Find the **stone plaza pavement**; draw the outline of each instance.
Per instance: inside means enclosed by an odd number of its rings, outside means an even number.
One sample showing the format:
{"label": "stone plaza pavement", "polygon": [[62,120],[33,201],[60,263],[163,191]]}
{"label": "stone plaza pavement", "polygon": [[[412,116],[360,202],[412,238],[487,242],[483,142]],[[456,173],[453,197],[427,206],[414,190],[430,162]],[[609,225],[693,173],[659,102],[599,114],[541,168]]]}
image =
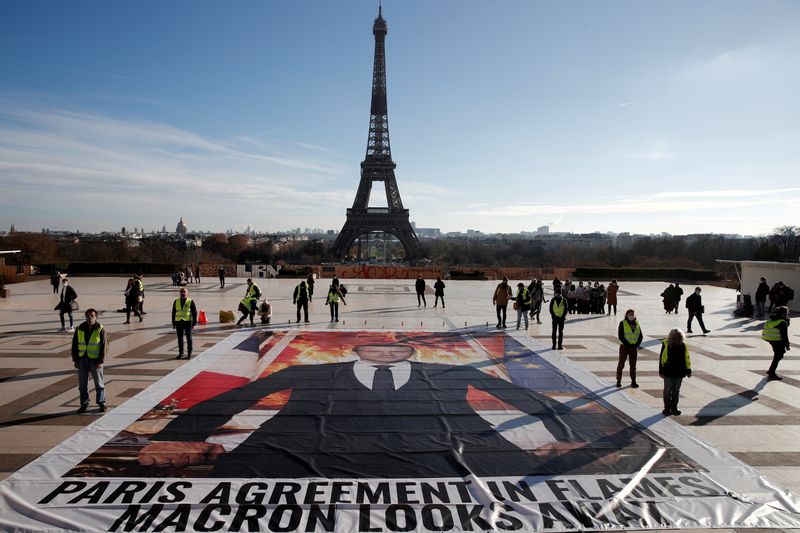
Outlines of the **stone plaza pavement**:
{"label": "stone plaza pavement", "polygon": [[[794,355],[800,352],[800,326],[791,327],[792,348],[778,370],[784,381],[767,381],[764,375],[772,356],[769,346],[760,339],[762,321],[732,317],[735,291],[703,285],[706,326],[712,330],[709,335],[688,335],[694,377],[683,381],[681,416],[670,418],[700,438],[752,466],[779,485],[800,494],[800,364]],[[78,415],[77,377],[68,354],[72,335],[58,332],[58,313],[52,310],[58,300],[47,279],[9,286],[12,296],[0,302],[0,478],[4,478],[101,416],[93,404],[86,414]],[[433,308],[433,290],[428,286],[427,308],[418,308],[412,280],[342,280],[348,289],[347,305],[340,308],[340,323],[332,325],[324,301],[329,280],[317,280],[309,324],[295,324],[291,294],[297,280],[256,280],[273,305],[272,328],[300,327],[349,329],[440,330],[495,324],[495,312],[491,300],[496,281],[446,281],[446,308]],[[110,411],[186,362],[175,360],[178,342],[169,324],[171,304],[178,292],[167,277],[146,278],[145,319],[140,324],[135,317],[130,325],[124,325],[123,296],[125,277],[75,277],[70,282],[77,291],[82,311],[75,312],[76,327],[83,318],[83,310],[91,306],[101,311],[100,321],[110,334],[110,353],[105,366],[108,404]],[[673,327],[686,328],[687,311],[683,307],[677,316],[664,314],[659,295],[667,283],[653,282],[621,282],[618,315],[570,315],[565,330],[564,355],[613,385],[617,358],[617,326],[627,308],[635,308],[646,339],[639,360],[638,389],[631,389],[626,367],[622,392],[660,411],[662,384],[657,372],[659,341]],[[232,324],[218,324],[219,309],[235,310],[245,291],[245,279],[229,278],[223,290],[214,278],[189,287],[190,295],[207,315],[209,323],[194,330],[195,356],[236,331]],[[525,333],[549,346],[550,320],[545,310],[541,325],[532,324]],[[515,328],[516,312],[509,307],[508,327]],[[553,295],[548,281],[547,299]],[[686,285],[684,297],[694,288]]]}

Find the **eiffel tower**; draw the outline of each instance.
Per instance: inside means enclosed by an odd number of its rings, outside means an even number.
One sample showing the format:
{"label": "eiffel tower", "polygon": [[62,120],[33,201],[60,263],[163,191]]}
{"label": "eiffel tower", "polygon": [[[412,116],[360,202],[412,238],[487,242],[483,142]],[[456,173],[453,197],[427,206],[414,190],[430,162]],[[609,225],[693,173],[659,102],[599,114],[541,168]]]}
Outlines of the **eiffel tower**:
{"label": "eiffel tower", "polygon": [[[394,171],[396,164],[392,161],[389,141],[387,96],[386,91],[385,42],[388,30],[379,5],[379,12],[373,26],[375,45],[371,108],[368,141],[365,160],[361,164],[361,178],[352,208],[347,209],[346,221],[333,246],[334,253],[340,258],[344,258],[355,241],[363,236],[368,240],[370,232],[383,232],[397,237],[404,248],[406,260],[414,260],[419,258],[419,242],[416,234],[409,221],[409,210],[404,208],[396,181]],[[388,207],[368,207],[373,182],[384,182]]]}

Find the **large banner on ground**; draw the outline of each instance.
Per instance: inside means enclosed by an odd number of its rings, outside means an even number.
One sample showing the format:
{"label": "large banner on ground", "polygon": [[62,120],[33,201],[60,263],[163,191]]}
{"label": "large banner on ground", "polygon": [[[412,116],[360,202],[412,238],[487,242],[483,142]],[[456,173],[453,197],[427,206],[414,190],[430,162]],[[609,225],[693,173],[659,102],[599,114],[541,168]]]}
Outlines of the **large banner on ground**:
{"label": "large banner on ground", "polygon": [[0,531],[266,531],[271,532],[548,531],[736,527],[800,527],[800,501],[733,457],[704,443],[652,409],[638,403],[552,351],[539,349],[530,338],[485,330],[418,332],[290,330],[235,334],[111,412],[0,484]]}

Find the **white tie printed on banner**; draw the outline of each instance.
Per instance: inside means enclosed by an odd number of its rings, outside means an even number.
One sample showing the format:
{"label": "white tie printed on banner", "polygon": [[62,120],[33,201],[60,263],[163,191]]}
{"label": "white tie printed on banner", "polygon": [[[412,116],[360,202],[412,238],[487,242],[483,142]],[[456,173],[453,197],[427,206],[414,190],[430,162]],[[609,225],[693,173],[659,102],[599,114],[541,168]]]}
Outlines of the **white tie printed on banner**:
{"label": "white tie printed on banner", "polygon": [[0,483],[0,531],[259,531],[282,532],[552,531],[740,527],[800,528],[800,500],[794,495],[771,484],[759,472],[692,436],[689,432],[552,351],[540,349],[530,338],[483,330],[424,332],[277,330],[235,334],[155,384]]}

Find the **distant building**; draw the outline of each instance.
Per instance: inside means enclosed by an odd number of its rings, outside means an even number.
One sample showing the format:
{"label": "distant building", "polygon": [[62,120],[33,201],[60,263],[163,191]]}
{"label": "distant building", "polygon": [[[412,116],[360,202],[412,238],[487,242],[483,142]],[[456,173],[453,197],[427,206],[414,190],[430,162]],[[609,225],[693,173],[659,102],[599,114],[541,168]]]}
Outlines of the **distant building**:
{"label": "distant building", "polygon": [[545,235],[549,234],[549,225],[544,225],[537,228],[536,233],[540,235]]}
{"label": "distant building", "polygon": [[415,226],[415,230],[419,238],[440,238],[442,235],[440,228],[416,228]]}
{"label": "distant building", "polygon": [[188,232],[188,230],[187,226],[183,220],[182,216],[178,223],[176,228],[176,232],[177,236],[182,238],[186,236]]}

